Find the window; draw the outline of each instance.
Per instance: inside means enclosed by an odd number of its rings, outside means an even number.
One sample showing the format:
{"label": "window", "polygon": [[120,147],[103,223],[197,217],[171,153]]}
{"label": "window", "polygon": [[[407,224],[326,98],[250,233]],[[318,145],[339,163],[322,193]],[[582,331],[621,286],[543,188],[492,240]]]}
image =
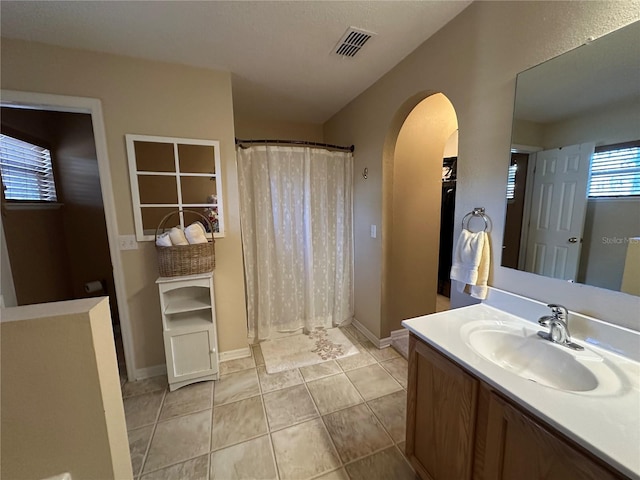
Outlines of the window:
{"label": "window", "polygon": [[52,202],[56,202],[57,198],[50,153],[48,149],[2,134],[0,138],[0,173],[4,190],[4,196],[5,200]]}
{"label": "window", "polygon": [[592,157],[591,172],[588,195],[590,198],[632,196],[640,195],[640,141],[636,142],[598,147]]}
{"label": "window", "polygon": [[513,200],[515,196],[516,177],[517,169],[517,164],[513,164],[509,166],[508,172],[508,176],[507,189],[506,196],[507,200]]}
{"label": "window", "polygon": [[[136,229],[137,241],[154,240],[157,227],[166,215],[177,210],[189,210],[197,212],[210,220],[213,230],[213,237],[224,237],[224,222],[220,168],[220,143],[216,141],[134,135],[126,135],[127,150]],[[181,215],[177,214],[167,220],[184,227],[186,221],[200,220],[205,223],[203,219],[189,215],[187,220]]]}

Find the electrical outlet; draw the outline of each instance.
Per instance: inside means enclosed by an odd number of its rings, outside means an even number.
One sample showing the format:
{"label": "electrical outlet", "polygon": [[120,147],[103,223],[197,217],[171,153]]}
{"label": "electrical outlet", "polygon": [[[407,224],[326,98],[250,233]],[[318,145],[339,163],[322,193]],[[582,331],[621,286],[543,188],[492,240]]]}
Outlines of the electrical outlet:
{"label": "electrical outlet", "polygon": [[138,249],[138,246],[135,235],[119,235],[119,246],[120,250],[134,250]]}
{"label": "electrical outlet", "polygon": [[376,238],[377,236],[377,230],[376,225],[371,225],[370,234],[371,238]]}

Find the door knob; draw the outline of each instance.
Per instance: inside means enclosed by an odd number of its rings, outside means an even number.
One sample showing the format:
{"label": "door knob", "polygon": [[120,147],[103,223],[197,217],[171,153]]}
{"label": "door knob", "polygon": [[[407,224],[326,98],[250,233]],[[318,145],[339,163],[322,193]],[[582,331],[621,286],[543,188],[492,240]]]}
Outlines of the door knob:
{"label": "door knob", "polygon": [[569,243],[577,243],[578,241],[577,237],[572,237],[568,239]]}

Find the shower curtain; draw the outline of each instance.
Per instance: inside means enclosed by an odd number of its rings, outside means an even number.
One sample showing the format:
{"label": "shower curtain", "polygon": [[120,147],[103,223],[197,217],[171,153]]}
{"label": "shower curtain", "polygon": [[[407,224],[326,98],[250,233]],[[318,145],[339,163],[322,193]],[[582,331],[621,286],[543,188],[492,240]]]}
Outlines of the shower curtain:
{"label": "shower curtain", "polygon": [[277,332],[310,331],[319,327],[329,328],[349,321],[353,315],[353,267],[352,200],[353,157],[350,152],[329,151],[317,148],[261,145],[237,149],[241,223],[247,297],[249,339],[255,341],[268,339]]}

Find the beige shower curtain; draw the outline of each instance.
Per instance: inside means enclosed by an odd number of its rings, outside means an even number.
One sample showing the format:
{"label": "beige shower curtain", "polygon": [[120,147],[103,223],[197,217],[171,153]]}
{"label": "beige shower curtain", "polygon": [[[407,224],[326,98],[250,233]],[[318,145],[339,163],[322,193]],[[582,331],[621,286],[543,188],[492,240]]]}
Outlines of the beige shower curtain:
{"label": "beige shower curtain", "polygon": [[238,149],[238,163],[242,236],[247,292],[249,337],[253,341],[268,339],[276,332],[310,331],[318,327],[328,328],[349,321],[353,315],[353,265],[352,198],[353,157],[350,152],[339,152],[316,148],[261,145]]}

